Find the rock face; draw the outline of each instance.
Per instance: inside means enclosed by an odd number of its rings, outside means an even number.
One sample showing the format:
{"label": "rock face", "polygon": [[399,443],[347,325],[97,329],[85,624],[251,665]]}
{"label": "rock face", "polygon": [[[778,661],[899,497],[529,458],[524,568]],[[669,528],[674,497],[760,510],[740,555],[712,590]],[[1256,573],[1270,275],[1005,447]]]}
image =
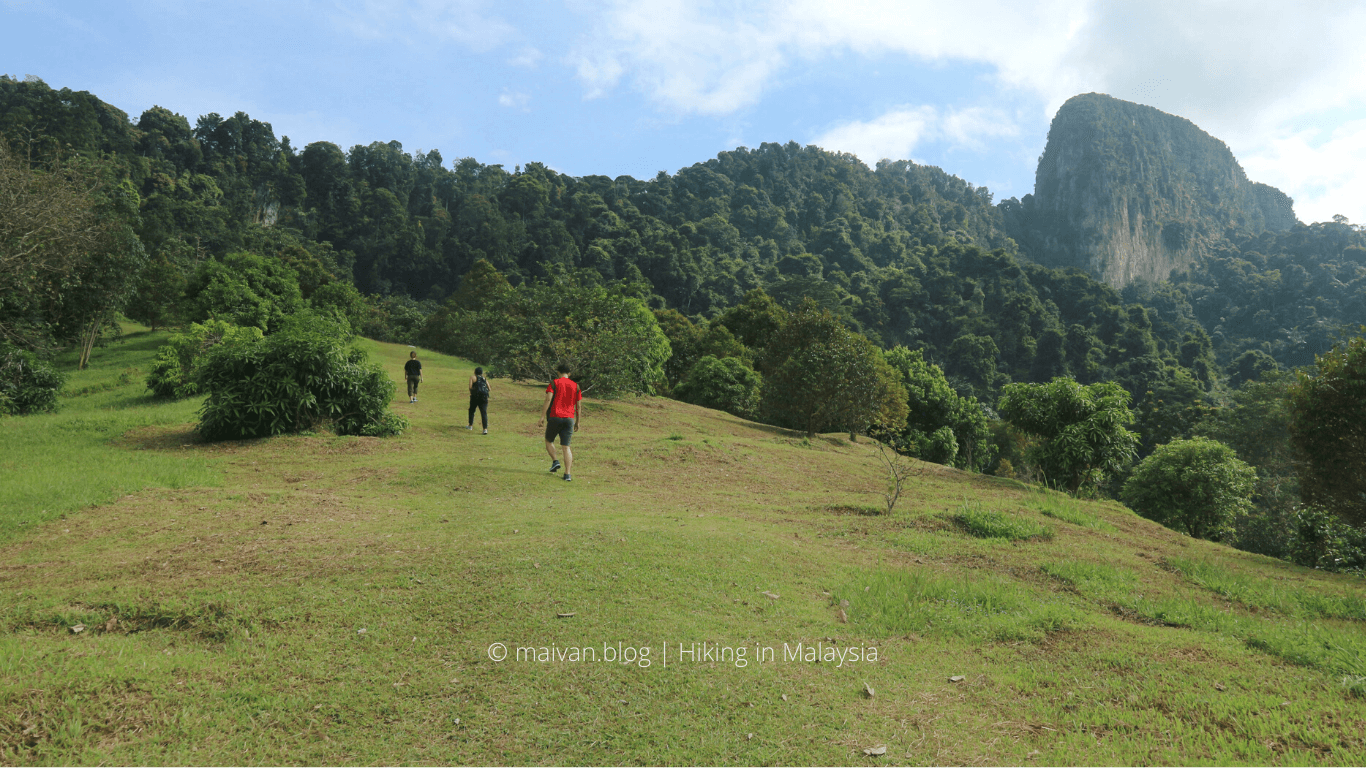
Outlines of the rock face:
{"label": "rock face", "polygon": [[1253,232],[1284,231],[1297,224],[1291,198],[1273,187],[1249,181],[1227,146],[1187,120],[1152,108],[1093,93],[1070,98],[1059,110],[1050,127],[1047,144],[1037,168],[1034,194],[1002,203],[1008,230],[1029,257],[1049,267],[1077,267],[1118,289],[1135,280],[1166,280],[1173,270],[1185,270],[1232,230]]}

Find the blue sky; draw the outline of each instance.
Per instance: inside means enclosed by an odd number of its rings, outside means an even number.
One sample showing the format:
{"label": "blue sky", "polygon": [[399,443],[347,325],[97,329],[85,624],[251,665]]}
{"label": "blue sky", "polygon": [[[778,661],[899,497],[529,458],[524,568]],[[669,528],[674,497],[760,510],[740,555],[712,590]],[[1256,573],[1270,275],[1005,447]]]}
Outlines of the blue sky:
{"label": "blue sky", "polygon": [[1339,213],[1366,223],[1366,69],[1365,4],[1218,2],[975,1],[951,4],[871,0],[707,3],[700,0],[489,2],[477,0],[307,0],[296,2],[145,0],[92,2],[0,1],[0,73],[41,76],[51,86],[91,91],[134,117],[156,104],[189,117],[245,111],[299,146],[324,139],[343,146],[398,139],[408,151],[439,149],[447,163],[461,156],[512,167],[535,160],[572,175],[653,177],[739,147],[790,141],[854,153],[871,165],[884,156],[935,165],[993,191],[997,199],[1029,193],[1052,114],[1071,94],[1098,91],[1182,115],[1227,142],[1250,176],[1292,194],[1301,220],[1318,222]]}

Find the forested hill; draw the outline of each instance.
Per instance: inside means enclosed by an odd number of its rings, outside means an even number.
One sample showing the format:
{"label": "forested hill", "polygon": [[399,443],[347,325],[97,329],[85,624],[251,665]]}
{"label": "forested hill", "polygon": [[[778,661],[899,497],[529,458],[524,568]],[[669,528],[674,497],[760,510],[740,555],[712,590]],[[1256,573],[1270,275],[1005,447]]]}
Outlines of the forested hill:
{"label": "forested hill", "polygon": [[1285,232],[1298,224],[1290,198],[1273,187],[1249,181],[1227,146],[1182,117],[1092,92],[1069,99],[1056,113],[1038,166],[1034,194],[1004,203],[1009,230],[1031,257],[1048,266],[1079,268],[1120,289],[1134,280],[1163,281],[1174,270],[1184,272],[1237,233]]}
{"label": "forested hill", "polygon": [[[186,285],[206,261],[243,249],[281,260],[296,272],[305,298],[328,281],[354,282],[380,318],[368,333],[398,339],[452,293],[476,260],[487,259],[515,284],[570,269],[628,282],[657,307],[670,307],[699,320],[715,316],[759,286],[788,307],[809,296],[885,347],[905,344],[944,366],[959,388],[988,397],[1008,380],[1040,380],[1059,374],[1120,380],[1137,397],[1179,386],[1189,399],[1212,385],[1233,357],[1255,349],[1287,365],[1324,346],[1342,324],[1358,321],[1366,267],[1352,247],[1364,245],[1362,233],[1344,224],[1298,226],[1283,235],[1241,236],[1212,249],[1211,261],[1180,286],[1122,295],[1079,271],[1056,271],[1019,258],[1010,236],[1034,201],[993,206],[991,192],[933,168],[902,161],[867,167],[854,158],[792,143],[743,148],[654,179],[565,176],[536,163],[512,171],[465,157],[449,163],[438,151],[407,153],[397,141],[341,148],[322,141],[298,149],[246,113],[188,119],[155,106],[134,120],[91,94],[0,76],[0,136],[26,150],[100,156],[139,193],[137,232],[150,262],[129,309],[147,316],[177,307]],[[1105,116],[1108,126],[1133,107],[1156,126],[1178,120],[1190,129],[1166,128],[1179,157],[1212,157],[1193,178],[1207,180],[1236,167],[1225,148],[1182,120],[1104,97],[1086,96],[1068,104]],[[1114,149],[1077,155],[1152,198],[1133,202],[1136,212],[1164,190],[1153,173],[1126,170],[1130,160],[1174,172],[1179,163],[1151,144],[1129,156]],[[1275,229],[1295,223],[1247,201],[1280,199],[1254,186],[1218,209],[1229,220]],[[1059,144],[1076,121],[1059,114],[1046,156],[1072,157]],[[1024,240],[1034,261],[1052,263],[1058,258],[1032,234]],[[1226,199],[1183,188],[1193,208]],[[1145,213],[1173,239],[1182,227]],[[1060,188],[1081,183],[1042,173]],[[1111,148],[1121,134],[1112,130],[1100,145]],[[384,324],[399,315],[409,318],[403,328]]]}

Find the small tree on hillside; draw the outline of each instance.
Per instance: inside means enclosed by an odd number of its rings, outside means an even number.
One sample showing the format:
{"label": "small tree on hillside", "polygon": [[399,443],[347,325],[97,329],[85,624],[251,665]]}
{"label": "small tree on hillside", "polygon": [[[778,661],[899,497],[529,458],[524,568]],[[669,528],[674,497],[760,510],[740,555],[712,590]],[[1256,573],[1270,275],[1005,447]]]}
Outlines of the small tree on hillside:
{"label": "small tree on hillside", "polygon": [[1219,541],[1233,532],[1236,518],[1249,510],[1256,481],[1256,471],[1238,458],[1231,448],[1214,440],[1199,437],[1187,440],[1177,440],[1159,447],[1139,464],[1124,486],[1122,496],[1124,502],[1143,516],[1196,538]]}
{"label": "small tree on hillside", "polygon": [[1029,449],[1026,458],[1042,471],[1048,484],[1074,493],[1086,486],[1095,487],[1123,469],[1135,457],[1139,436],[1126,428],[1135,419],[1128,407],[1130,395],[1115,382],[1101,382],[1087,386],[1068,378],[1058,378],[1047,384],[1015,383],[1007,385],[998,404],[999,413],[1017,428],[1040,438],[1039,443]]}
{"label": "small tree on hillside", "polygon": [[685,402],[725,411],[742,418],[753,419],[757,416],[762,388],[762,376],[734,357],[718,358],[707,354],[692,366],[686,378],[675,389],[675,397]]}
{"label": "small tree on hillside", "polygon": [[1300,485],[1305,501],[1327,509],[1352,525],[1366,526],[1366,338],[1359,336],[1317,358],[1318,373],[1314,375],[1301,371],[1289,390],[1291,444],[1300,458],[1299,469]]}
{"label": "small tree on hillside", "polygon": [[873,428],[896,429],[905,422],[907,411],[905,390],[879,350],[866,338],[850,331],[836,318],[810,301],[804,301],[771,340],[761,359],[765,380],[762,410],[778,423],[805,431],[809,437],[832,428],[845,428],[853,435]]}

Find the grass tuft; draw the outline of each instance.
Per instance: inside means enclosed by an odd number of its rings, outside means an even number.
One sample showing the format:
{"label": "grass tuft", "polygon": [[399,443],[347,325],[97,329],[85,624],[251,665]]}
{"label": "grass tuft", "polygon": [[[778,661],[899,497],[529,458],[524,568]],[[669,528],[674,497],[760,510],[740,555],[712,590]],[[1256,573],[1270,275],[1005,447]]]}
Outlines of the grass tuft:
{"label": "grass tuft", "polygon": [[956,513],[951,516],[951,520],[963,530],[973,536],[988,539],[1003,539],[1012,541],[1033,539],[1046,540],[1051,539],[1053,535],[1052,529],[1028,519],[982,508],[978,503],[965,501]]}

